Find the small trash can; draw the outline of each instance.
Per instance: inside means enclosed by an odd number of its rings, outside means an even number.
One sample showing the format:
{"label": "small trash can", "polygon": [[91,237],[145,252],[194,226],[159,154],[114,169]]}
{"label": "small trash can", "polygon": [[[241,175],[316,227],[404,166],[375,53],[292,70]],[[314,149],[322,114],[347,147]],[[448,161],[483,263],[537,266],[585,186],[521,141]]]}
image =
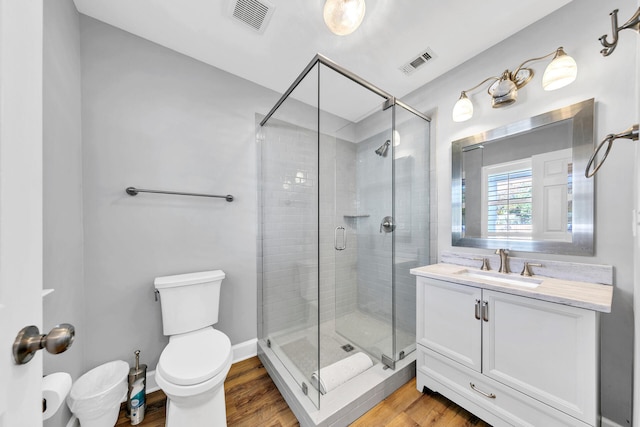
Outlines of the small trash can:
{"label": "small trash can", "polygon": [[66,401],[72,413],[79,419],[81,427],[113,427],[117,421],[121,403],[126,399],[127,389],[127,376],[129,368],[127,362],[119,360],[106,363],[95,368],[82,375],[73,385]]}

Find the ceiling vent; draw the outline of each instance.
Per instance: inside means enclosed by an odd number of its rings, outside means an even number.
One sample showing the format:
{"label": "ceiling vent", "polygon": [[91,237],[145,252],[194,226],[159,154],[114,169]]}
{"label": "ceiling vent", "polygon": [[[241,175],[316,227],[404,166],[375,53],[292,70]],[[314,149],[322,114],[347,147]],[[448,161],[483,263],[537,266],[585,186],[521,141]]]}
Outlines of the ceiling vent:
{"label": "ceiling vent", "polygon": [[273,13],[275,6],[268,2],[263,0],[233,0],[230,6],[230,10],[232,17],[253,29],[255,31],[259,33],[263,33]]}
{"label": "ceiling vent", "polygon": [[410,75],[414,72],[420,67],[424,65],[429,61],[433,60],[436,56],[430,48],[427,49],[408,62],[404,65],[399,68],[405,75]]}

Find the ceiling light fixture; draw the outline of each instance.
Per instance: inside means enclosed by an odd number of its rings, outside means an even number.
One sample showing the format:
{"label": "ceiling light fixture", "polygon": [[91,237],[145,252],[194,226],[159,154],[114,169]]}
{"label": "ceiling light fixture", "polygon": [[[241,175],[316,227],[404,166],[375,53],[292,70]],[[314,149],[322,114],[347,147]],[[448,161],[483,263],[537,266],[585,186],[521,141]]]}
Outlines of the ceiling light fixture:
{"label": "ceiling light fixture", "polygon": [[492,97],[492,108],[499,108],[513,104],[517,99],[518,89],[523,88],[532,78],[535,72],[530,68],[524,67],[527,63],[544,59],[554,55],[553,59],[544,72],[542,83],[544,90],[548,91],[558,89],[572,83],[577,77],[577,66],[575,60],[564,52],[563,48],[559,47],[555,51],[541,57],[529,59],[525,61],[513,71],[505,70],[500,77],[489,77],[470,89],[462,91],[459,99],[454,106],[452,116],[454,122],[463,122],[473,117],[473,104],[466,94],[490,81],[494,81],[487,89],[488,94]]}
{"label": "ceiling light fixture", "polygon": [[336,35],[347,35],[355,31],[362,22],[365,14],[365,0],[327,0],[324,6],[323,17],[328,28]]}

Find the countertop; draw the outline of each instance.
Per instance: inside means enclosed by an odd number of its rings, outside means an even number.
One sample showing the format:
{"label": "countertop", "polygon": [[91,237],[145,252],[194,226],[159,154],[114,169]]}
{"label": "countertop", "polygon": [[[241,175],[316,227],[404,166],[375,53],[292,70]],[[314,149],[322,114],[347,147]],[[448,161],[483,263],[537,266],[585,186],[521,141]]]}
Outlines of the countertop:
{"label": "countertop", "polygon": [[[542,281],[537,287],[532,288],[498,282],[500,278],[523,280],[518,273],[502,274],[493,272],[487,273],[471,267],[452,264],[440,263],[409,270],[413,275],[443,280],[449,282],[512,294],[596,311],[610,313],[614,286],[601,284],[568,280],[534,275],[531,279]],[[485,277],[467,277],[466,272],[474,274],[489,274]],[[490,274],[494,274],[498,278],[493,281]]]}

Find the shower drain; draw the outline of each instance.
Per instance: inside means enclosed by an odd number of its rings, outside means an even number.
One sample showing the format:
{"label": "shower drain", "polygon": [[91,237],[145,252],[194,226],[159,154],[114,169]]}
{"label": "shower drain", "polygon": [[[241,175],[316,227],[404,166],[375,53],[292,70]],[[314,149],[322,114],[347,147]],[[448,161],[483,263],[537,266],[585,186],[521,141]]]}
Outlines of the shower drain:
{"label": "shower drain", "polygon": [[349,352],[355,349],[354,348],[351,344],[346,344],[340,347],[346,352]]}

